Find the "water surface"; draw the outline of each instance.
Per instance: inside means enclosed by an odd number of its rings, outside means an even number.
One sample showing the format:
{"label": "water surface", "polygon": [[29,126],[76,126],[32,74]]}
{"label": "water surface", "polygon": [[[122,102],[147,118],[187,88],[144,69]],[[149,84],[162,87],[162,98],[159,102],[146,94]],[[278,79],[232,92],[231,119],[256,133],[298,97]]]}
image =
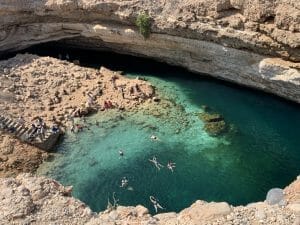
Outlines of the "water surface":
{"label": "water surface", "polygon": [[[73,59],[80,59],[85,66],[99,67],[104,65],[112,69],[124,71],[127,77],[143,76],[157,87],[158,94],[173,103],[166,109],[161,109],[161,116],[155,116],[140,112],[126,114],[118,112],[100,113],[87,120],[91,125],[90,129],[78,134],[67,134],[64,140],[58,147],[58,156],[41,166],[40,173],[53,177],[66,185],[73,185],[74,190],[73,194],[96,211],[105,209],[114,192],[121,205],[134,205],[141,204],[154,211],[149,199],[150,194],[157,197],[166,211],[179,211],[199,199],[210,201],[226,201],[234,205],[246,204],[255,201],[264,200],[267,191],[273,187],[284,187],[300,173],[300,129],[300,106],[260,92],[242,88],[187,72],[187,71],[146,60],[106,53],[100,53],[69,49],[59,51],[67,51]],[[233,129],[225,135],[218,137],[211,137],[203,130],[203,123],[198,116],[202,105],[206,105],[214,111],[223,115],[226,121]],[[155,156],[165,167],[158,171],[148,160]],[[57,56],[58,52],[40,47],[37,53]],[[120,188],[121,180],[125,175],[129,181],[129,189]],[[177,163],[173,173],[166,168],[168,160]],[[160,141],[154,141],[149,138],[153,134],[159,137]],[[124,152],[124,157],[119,157],[118,152],[121,148]],[[99,126],[95,125],[95,121],[99,121]],[[37,52],[36,48],[30,51]]]}

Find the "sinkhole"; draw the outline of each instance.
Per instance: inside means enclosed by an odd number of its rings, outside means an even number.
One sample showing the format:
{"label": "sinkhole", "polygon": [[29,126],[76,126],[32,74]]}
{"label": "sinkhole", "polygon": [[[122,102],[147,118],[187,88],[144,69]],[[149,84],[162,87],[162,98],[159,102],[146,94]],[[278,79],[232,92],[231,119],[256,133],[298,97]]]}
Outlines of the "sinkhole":
{"label": "sinkhole", "polygon": [[[109,52],[102,52],[68,47],[54,43],[49,43],[29,48],[23,51],[45,56],[55,57],[69,55],[71,60],[79,60],[82,66],[97,68],[104,66],[110,69],[124,72],[124,76],[131,78],[143,77],[154,85],[160,97],[166,99],[171,103],[166,107],[161,107],[155,115],[137,110],[133,112],[113,112],[104,116],[101,112],[86,119],[90,128],[78,133],[67,133],[56,149],[57,155],[51,160],[42,164],[37,173],[53,177],[65,185],[73,185],[73,195],[90,206],[93,211],[100,211],[106,209],[108,201],[112,202],[114,197],[120,205],[129,206],[141,204],[149,208],[153,214],[154,210],[148,196],[155,196],[163,208],[162,212],[179,211],[189,206],[198,199],[209,201],[225,201],[233,205],[244,205],[251,202],[264,200],[268,190],[274,187],[285,187],[300,173],[300,129],[300,106],[261,92],[227,83],[189,72],[183,69],[146,59]],[[217,136],[209,135],[205,129],[205,124],[198,114],[207,110],[222,115],[227,127],[226,131]],[[149,161],[154,155],[163,167],[159,170]],[[173,172],[167,168],[167,163],[171,161],[177,164]],[[127,178],[129,184],[124,188],[120,187],[123,176]],[[158,136],[158,140],[150,139],[152,135]],[[119,156],[119,150],[124,151],[124,156]]]}

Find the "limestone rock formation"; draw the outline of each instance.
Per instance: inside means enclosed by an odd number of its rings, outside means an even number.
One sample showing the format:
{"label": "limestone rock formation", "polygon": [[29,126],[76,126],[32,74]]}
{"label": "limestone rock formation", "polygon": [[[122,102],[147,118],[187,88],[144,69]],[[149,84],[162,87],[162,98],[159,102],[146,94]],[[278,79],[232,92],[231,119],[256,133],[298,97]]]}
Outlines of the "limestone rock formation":
{"label": "limestone rock formation", "polygon": [[[65,40],[62,42],[73,46],[88,47],[94,49],[108,49],[129,54],[149,57],[172,64],[179,65],[192,71],[206,73],[216,77],[276,94],[299,103],[300,99],[299,81],[300,77],[300,34],[299,30],[300,12],[299,0],[251,0],[170,0],[129,0],[125,1],[115,0],[76,0],[72,1],[60,0],[45,0],[41,1],[29,0],[0,0],[0,53],[21,49],[35,44],[57,40]],[[135,20],[141,12],[147,12],[152,19],[152,33],[149,39],[145,40],[139,33],[135,25]]]}
{"label": "limestone rock formation", "polygon": [[172,212],[159,214],[152,216],[146,208],[142,206],[130,207],[119,206],[114,209],[107,210],[103,212],[97,213],[92,212],[85,204],[71,197],[72,188],[63,186],[54,180],[43,177],[38,177],[27,174],[21,174],[15,178],[0,178],[0,224],[31,224],[35,225],[46,224],[54,224],[75,225],[79,224],[96,225],[108,225],[119,224],[140,225],[144,224],[171,225],[177,224],[182,225],[205,225],[212,224],[237,225],[244,224],[293,225],[299,225],[300,211],[299,205],[300,197],[300,179],[298,179],[285,189],[285,193],[284,197],[287,203],[287,206],[270,205],[265,202],[252,203],[247,206],[243,206],[233,207],[224,202],[218,203],[212,202],[196,201],[192,206],[177,213]]}

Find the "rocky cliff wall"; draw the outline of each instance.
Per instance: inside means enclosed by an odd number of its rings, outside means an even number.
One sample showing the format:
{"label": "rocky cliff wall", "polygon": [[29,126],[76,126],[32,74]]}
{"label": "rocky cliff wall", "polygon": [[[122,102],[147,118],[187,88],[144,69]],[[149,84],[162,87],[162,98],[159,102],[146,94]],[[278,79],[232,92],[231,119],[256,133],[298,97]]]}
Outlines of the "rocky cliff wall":
{"label": "rocky cliff wall", "polygon": [[218,203],[212,202],[196,201],[194,204],[178,213],[173,212],[158,214],[154,216],[150,215],[147,209],[143,206],[129,207],[118,206],[100,213],[94,213],[83,203],[71,196],[72,188],[63,186],[54,180],[42,177],[37,177],[27,174],[21,174],[15,178],[4,178],[0,179],[0,224],[30,224],[34,225],[51,224],[77,225],[81,224],[94,225],[113,225],[117,224],[138,225],[150,224],[153,225],[206,225],[210,224],[237,225],[245,224],[246,225],[266,224],[271,225],[300,225],[300,178],[284,189],[284,196],[280,204],[275,204],[271,205],[269,201],[254,203],[244,206],[233,207],[224,202]]}
{"label": "rocky cliff wall", "polygon": [[[56,40],[68,39],[67,43],[86,48],[99,49],[105,47],[118,52],[149,57],[172,64],[182,66],[194,72],[206,73],[216,77],[269,92],[300,103],[300,90],[299,86],[300,78],[300,34],[299,30],[300,6],[298,0],[257,0],[253,1],[243,0],[200,0],[176,1],[158,0],[154,1],[142,0],[130,0],[126,1],[110,0],[43,0],[39,1],[29,0],[0,0],[0,53],[22,49],[35,44]],[[135,19],[142,11],[150,15],[152,22],[152,33],[149,39],[145,40],[138,32],[135,26]]]}

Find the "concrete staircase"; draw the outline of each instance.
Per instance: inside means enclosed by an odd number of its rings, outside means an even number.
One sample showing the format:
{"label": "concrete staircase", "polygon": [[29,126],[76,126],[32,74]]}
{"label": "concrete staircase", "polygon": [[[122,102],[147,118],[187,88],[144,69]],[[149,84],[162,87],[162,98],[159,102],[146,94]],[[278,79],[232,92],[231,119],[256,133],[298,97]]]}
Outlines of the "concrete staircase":
{"label": "concrete staircase", "polygon": [[22,125],[15,120],[10,118],[11,117],[5,116],[0,114],[0,130],[4,132],[13,136],[21,141],[35,146],[39,148],[47,151],[52,149],[55,144],[56,144],[61,132],[54,133],[49,129],[45,129],[44,135],[33,135],[35,129],[30,126],[30,125],[26,123]]}

